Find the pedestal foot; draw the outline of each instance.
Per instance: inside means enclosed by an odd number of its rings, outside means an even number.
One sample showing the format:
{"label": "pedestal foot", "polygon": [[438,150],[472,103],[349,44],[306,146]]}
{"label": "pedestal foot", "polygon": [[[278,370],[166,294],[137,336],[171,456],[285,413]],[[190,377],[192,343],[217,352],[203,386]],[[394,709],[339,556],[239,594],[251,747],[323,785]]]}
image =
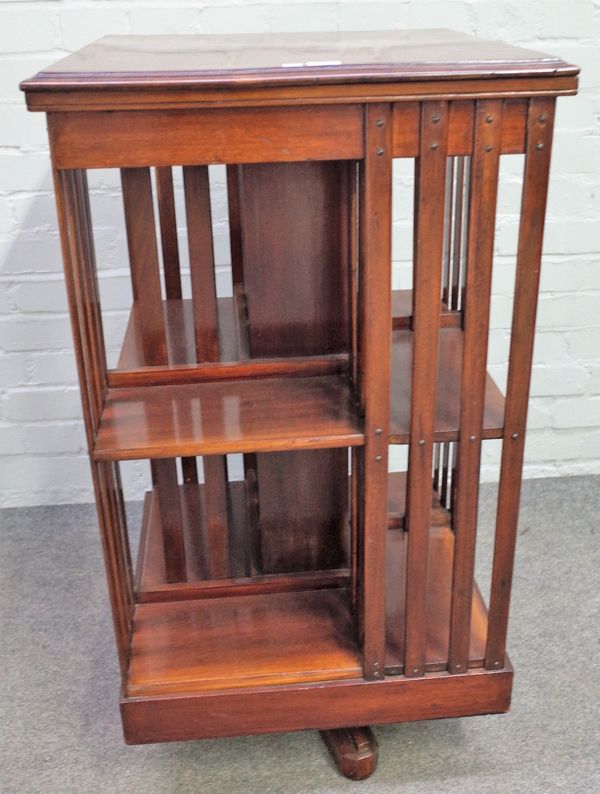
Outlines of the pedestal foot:
{"label": "pedestal foot", "polygon": [[321,736],[341,774],[350,779],[361,780],[370,776],[376,770],[378,755],[378,748],[376,739],[370,727],[362,727],[344,728],[321,731]]}

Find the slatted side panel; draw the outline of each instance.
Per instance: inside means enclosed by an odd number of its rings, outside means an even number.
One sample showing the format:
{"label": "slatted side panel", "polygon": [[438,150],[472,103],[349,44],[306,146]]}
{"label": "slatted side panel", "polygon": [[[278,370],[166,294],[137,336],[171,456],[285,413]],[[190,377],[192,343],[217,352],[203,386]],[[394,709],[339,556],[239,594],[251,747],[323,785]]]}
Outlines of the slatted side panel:
{"label": "slatted side panel", "polygon": [[[89,451],[92,450],[106,386],[104,373],[106,368],[92,236],[86,175],[83,171],[55,172],[55,188],[65,272],[65,280],[71,313],[71,320],[81,391],[83,412]],[[126,675],[128,663],[129,634],[133,607],[133,581],[124,510],[117,465],[92,463],[92,476],[97,504],[100,531],[122,676]]]}
{"label": "slatted side panel", "polygon": [[449,649],[449,672],[462,673],[468,668],[473,593],[479,476],[484,405],[495,219],[502,120],[502,102],[497,100],[481,100],[476,103],[473,150],[470,173],[467,249],[467,260],[463,312],[464,336],[461,384],[461,404],[458,449],[459,472],[453,523],[455,535]]}
{"label": "slatted side panel", "polygon": [[[212,228],[209,175],[207,166],[184,166],[183,173],[194,321],[196,356],[198,362],[217,362],[220,358],[218,333],[217,300]],[[207,542],[209,551],[208,567],[211,578],[230,576],[228,528],[227,480],[228,482],[226,456],[204,456],[203,460]]]}
{"label": "slatted side panel", "polygon": [[406,588],[405,661],[404,670],[406,676],[422,676],[425,670],[426,626],[426,597],[431,501],[431,484],[437,376],[439,325],[431,320],[438,317],[441,291],[444,241],[446,176],[449,108],[447,101],[422,102],[420,121],[420,145],[416,168],[415,203],[415,235],[414,248],[415,266],[413,300],[413,351],[410,440],[408,471],[407,510],[408,542]]}
{"label": "slatted side panel", "polygon": [[505,665],[505,652],[518,516],[526,424],[542,246],[555,102],[552,98],[530,98],[527,115],[526,154],[517,258],[517,264],[505,414],[505,420],[499,491],[485,667],[489,669],[499,669]]}

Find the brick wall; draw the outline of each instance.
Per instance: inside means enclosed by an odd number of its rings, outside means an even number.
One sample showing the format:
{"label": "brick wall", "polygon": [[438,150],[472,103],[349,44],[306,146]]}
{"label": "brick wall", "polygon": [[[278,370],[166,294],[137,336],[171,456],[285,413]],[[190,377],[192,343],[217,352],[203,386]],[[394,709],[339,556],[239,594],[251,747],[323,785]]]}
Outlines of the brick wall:
{"label": "brick wall", "polygon": [[[569,0],[505,2],[481,0],[337,2],[272,0],[268,2],[184,2],[84,0],[0,2],[0,506],[87,501],[92,499],[65,297],[43,114],[27,114],[17,82],[105,33],[155,33],[381,29],[397,27],[448,27],[486,37],[494,37],[562,56],[582,66],[581,95],[559,101],[546,239],[526,457],[526,477],[600,472],[600,5],[599,0]],[[499,200],[490,355],[490,367],[500,382],[505,379],[510,290],[512,286],[522,157],[503,164],[503,182]],[[101,229],[98,240],[104,308],[108,310],[108,341],[114,347],[124,323],[127,292],[121,245],[114,242],[119,199],[111,178],[100,174],[93,180],[94,204]],[[395,213],[394,254],[398,280],[406,274],[408,223],[402,208],[410,198],[410,181],[399,171],[396,188],[400,207]],[[131,463],[126,474],[130,495],[139,495],[145,479],[144,467]],[[484,456],[484,478],[496,479],[499,444],[491,443]],[[226,264],[227,246],[219,241],[218,262]]]}

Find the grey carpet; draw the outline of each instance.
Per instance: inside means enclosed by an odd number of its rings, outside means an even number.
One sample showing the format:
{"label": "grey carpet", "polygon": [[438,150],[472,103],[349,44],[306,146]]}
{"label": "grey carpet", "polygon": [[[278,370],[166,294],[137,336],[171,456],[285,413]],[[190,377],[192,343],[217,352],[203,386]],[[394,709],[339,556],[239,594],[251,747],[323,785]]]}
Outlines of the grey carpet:
{"label": "grey carpet", "polygon": [[[299,794],[335,792],[473,793],[502,792],[600,792],[600,673],[599,656],[600,618],[600,477],[528,481],[524,488],[510,638],[511,657],[516,670],[512,710],[506,715],[381,727],[377,729],[381,758],[375,776],[360,784],[340,778],[315,732],[137,747],[123,746],[117,705],[118,675],[93,508],[89,505],[0,510],[2,639],[0,791],[12,794],[82,792],[238,794],[280,792]],[[493,487],[485,486],[482,496],[480,565],[484,569],[490,553]]]}

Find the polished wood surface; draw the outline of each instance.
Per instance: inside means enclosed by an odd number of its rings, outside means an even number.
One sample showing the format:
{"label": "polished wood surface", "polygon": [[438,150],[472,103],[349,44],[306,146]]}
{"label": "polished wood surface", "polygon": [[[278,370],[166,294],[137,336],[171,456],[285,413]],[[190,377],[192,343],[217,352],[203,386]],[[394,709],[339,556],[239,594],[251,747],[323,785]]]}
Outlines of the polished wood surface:
{"label": "polished wood surface", "polygon": [[[303,164],[242,166],[240,179],[241,229],[243,244],[243,283],[248,319],[249,353],[251,357],[296,356],[348,352],[350,344],[349,295],[349,271],[339,232],[342,216],[349,211],[341,202],[341,163],[320,162]],[[270,218],[270,224],[260,222],[265,212]],[[264,265],[267,251],[269,267]]]}
{"label": "polished wood surface", "polygon": [[397,676],[378,681],[360,679],[289,686],[220,691],[164,697],[121,698],[121,711],[126,742],[133,744],[262,733],[311,729],[328,729],[359,724],[378,724],[479,715],[505,712],[509,709],[513,675],[512,667],[508,663],[502,671],[488,671],[479,668],[460,675],[450,675],[446,672],[432,673],[418,680]]}
{"label": "polished wood surface", "polygon": [[[474,136],[475,101],[471,99],[457,99],[451,103],[449,111],[447,152],[449,156],[465,156],[473,153]],[[420,102],[402,102],[394,105],[393,130],[393,151],[395,157],[418,157],[418,151],[420,108]],[[500,151],[504,154],[522,153],[525,149],[525,143],[527,112],[527,100],[520,98],[503,100],[503,116],[501,131]]]}
{"label": "polished wood surface", "polygon": [[174,110],[167,115],[149,111],[125,110],[117,114],[106,112],[71,112],[51,114],[47,120],[55,165],[59,169],[82,168],[139,167],[179,165],[203,165],[213,163],[250,163],[348,159],[363,157],[361,105],[342,105],[332,108],[319,106],[286,108],[236,108],[217,110],[210,114],[197,110]]}
{"label": "polished wood surface", "polygon": [[510,599],[515,553],[529,391],[531,372],[546,202],[548,190],[550,160],[555,109],[554,99],[531,98],[528,111],[527,150],[525,165],[521,216],[520,220],[507,392],[505,429],[502,453],[490,604],[490,624],[486,652],[486,669],[500,669],[504,663]]}
{"label": "polished wood surface", "polygon": [[[402,471],[388,473],[388,519],[387,524],[389,529],[406,529],[407,472]],[[444,507],[440,494],[436,489],[434,484],[432,488],[430,522],[431,526],[449,526],[452,519],[450,511]]]}
{"label": "polished wood surface", "polygon": [[[436,441],[448,441],[458,438],[460,423],[461,380],[463,348],[463,334],[460,329],[442,328],[440,335],[437,372],[437,386],[435,400],[435,414],[434,437]],[[414,338],[410,331],[393,331],[392,357],[393,356],[391,398],[390,443],[408,443],[410,429],[411,381],[410,377]],[[485,386],[485,399],[482,438],[502,438],[504,422],[504,398],[491,377],[487,374]]]}
{"label": "polished wood surface", "polygon": [[440,331],[438,321],[441,286],[441,264],[444,250],[445,198],[449,109],[446,101],[421,103],[419,150],[415,173],[414,287],[413,300],[413,338],[411,372],[407,514],[408,531],[405,634],[405,675],[419,676],[424,674],[426,657],[426,607],[429,526],[431,502],[430,484],[435,436],[439,339]]}
{"label": "polished wood surface", "polygon": [[[448,527],[432,527],[428,534],[428,557],[426,587],[426,607],[424,625],[424,667],[426,671],[444,670],[448,668],[450,611],[453,588],[453,559],[456,537]],[[386,622],[386,649],[385,666],[387,674],[397,674],[404,671],[407,556],[407,533],[399,530],[389,530],[387,535]],[[472,606],[472,619],[468,632],[469,642],[466,660],[468,667],[483,667],[487,629],[487,611],[477,585],[473,584],[470,595]]]}
{"label": "polished wood surface", "polygon": [[[150,742],[311,728],[345,730],[326,737],[342,770],[360,776],[374,757],[359,725],[499,712],[508,709],[513,672],[505,652],[555,97],[576,92],[578,69],[556,58],[443,31],[398,32],[241,37],[107,37],[23,84],[29,108],[47,112],[66,280],[88,445],[122,677],[122,714],[127,742]],[[120,168],[133,304],[117,368],[107,369],[86,170]],[[503,155],[526,153],[506,403],[486,371],[497,180]],[[489,615],[473,579],[481,441],[502,438],[503,449]],[[415,158],[413,291],[391,291],[392,158]],[[210,163],[226,163],[233,297],[217,300]],[[132,568],[118,460],[148,459],[152,485],[146,501],[135,577]],[[181,249],[174,166],[182,166],[188,258]],[[408,445],[408,471],[388,475],[389,444]],[[243,482],[233,482],[231,453],[243,453]]]}
{"label": "polished wood surface", "polygon": [[417,78],[453,78],[460,76],[495,78],[502,75],[523,76],[577,74],[578,69],[555,57],[501,42],[478,39],[449,29],[358,32],[273,34],[158,36],[106,36],[40,72],[36,77],[21,84],[24,90],[31,91],[52,86],[57,89],[95,85],[99,88],[118,85],[141,88],[149,79],[154,83],[172,86],[180,82],[190,84],[229,84],[240,80],[266,85],[273,83],[293,84],[319,81],[352,80],[365,83],[371,80],[413,80]]}
{"label": "polished wood surface", "polygon": [[145,387],[141,389],[109,389],[93,453],[96,460],[121,460],[188,455],[354,446],[363,444],[363,434],[348,383],[342,377],[330,377],[231,381],[175,386]]}
{"label": "polished wood surface", "polygon": [[371,729],[367,726],[329,730],[321,732],[321,736],[331,755],[334,762],[343,776],[353,780],[364,780],[374,772],[377,765],[378,753],[378,747],[376,739]]}
{"label": "polished wood surface", "polygon": [[364,415],[364,450],[360,450],[360,471],[363,479],[358,508],[358,524],[368,541],[361,543],[358,550],[360,574],[358,586],[360,628],[363,641],[363,669],[366,679],[383,677],[385,594],[384,582],[381,575],[385,561],[385,535],[387,519],[387,479],[390,414],[389,396],[391,372],[391,204],[392,188],[391,131],[391,106],[373,104],[365,108],[365,158],[360,170],[361,190],[359,198],[359,317],[359,378],[360,402]]}
{"label": "polished wood surface", "polygon": [[470,177],[464,296],[464,332],[461,380],[460,429],[457,454],[460,462],[460,476],[457,483],[454,510],[455,547],[454,552],[450,629],[449,672],[460,672],[468,666],[470,655],[474,572],[479,493],[480,464],[487,382],[487,345],[491,296],[492,272],[503,104],[496,100],[481,100],[476,104],[474,150],[470,167]]}
{"label": "polished wood surface", "polygon": [[361,664],[346,592],[341,589],[225,598],[209,601],[191,601],[137,605],[133,620],[130,663],[125,692],[128,697],[299,683],[355,678],[361,674]]}
{"label": "polished wood surface", "polygon": [[[206,593],[208,597],[230,592],[234,585],[233,579],[227,579],[221,587],[211,581],[218,576],[235,577],[235,585],[252,593],[263,587],[276,591],[278,581],[282,590],[297,589],[302,581],[314,588],[347,584],[349,574],[347,568],[335,568],[346,561],[347,537],[339,537],[340,532],[347,536],[347,495],[321,488],[319,458],[313,461],[314,478],[299,486],[295,512],[285,511],[287,503],[281,500],[280,478],[262,479],[260,493],[261,508],[258,545],[252,530],[246,482],[232,481],[227,483],[228,522],[225,531],[229,549],[225,574],[218,573],[209,525],[210,514],[205,485],[193,483],[180,485],[173,491],[180,504],[181,532],[184,547],[185,569],[177,582],[169,582],[165,561],[165,535],[157,492],[153,491],[146,495],[137,562],[136,595],[139,602],[199,597],[198,593]],[[288,453],[303,456],[309,465],[311,453]],[[282,467],[284,474],[288,471],[284,460]]]}

